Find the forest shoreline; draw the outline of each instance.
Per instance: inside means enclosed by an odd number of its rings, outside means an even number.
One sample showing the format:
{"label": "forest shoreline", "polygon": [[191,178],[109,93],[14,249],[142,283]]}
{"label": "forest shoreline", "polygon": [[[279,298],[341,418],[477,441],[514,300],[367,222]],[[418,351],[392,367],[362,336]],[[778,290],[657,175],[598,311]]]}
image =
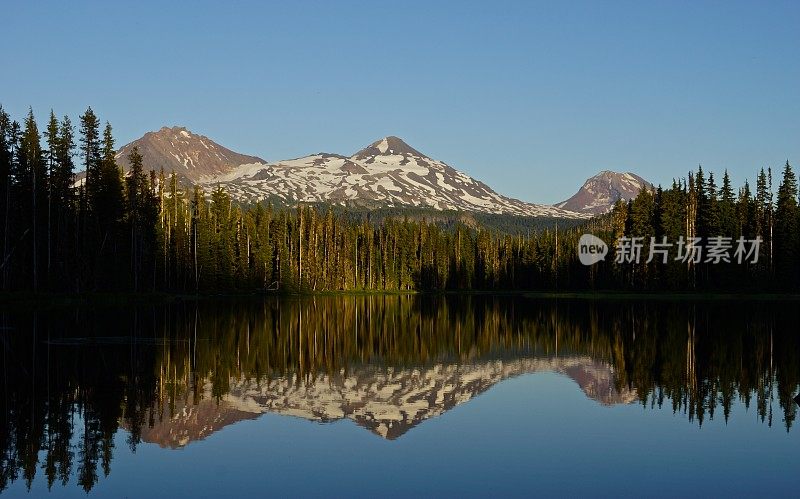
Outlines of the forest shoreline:
{"label": "forest shoreline", "polygon": [[406,291],[365,290],[363,291],[312,291],[197,293],[135,292],[55,293],[0,293],[0,310],[5,310],[13,306],[39,308],[73,306],[109,306],[161,304],[220,300],[276,298],[289,299],[336,296],[355,297],[380,296],[442,296],[519,297],[541,300],[620,301],[685,301],[707,302],[726,301],[785,302],[800,301],[800,293],[759,293],[698,291],[694,292],[638,292],[607,290],[598,291],[538,292],[516,290]]}

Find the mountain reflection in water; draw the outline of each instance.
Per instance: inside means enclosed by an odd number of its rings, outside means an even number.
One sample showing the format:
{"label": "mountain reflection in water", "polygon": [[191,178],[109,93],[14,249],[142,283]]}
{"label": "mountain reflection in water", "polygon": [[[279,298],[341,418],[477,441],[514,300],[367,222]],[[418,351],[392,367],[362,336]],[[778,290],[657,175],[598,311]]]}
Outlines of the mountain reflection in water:
{"label": "mountain reflection in water", "polygon": [[571,356],[565,357],[476,360],[463,363],[439,363],[429,367],[399,368],[380,368],[360,366],[330,374],[322,374],[309,381],[283,377],[260,381],[249,379],[231,379],[228,391],[220,397],[213,397],[211,381],[204,382],[202,399],[196,404],[186,399],[177,401],[169,416],[142,430],[142,441],[158,443],[161,447],[176,448],[205,437],[227,425],[268,412],[298,417],[323,423],[347,418],[383,437],[391,440],[399,437],[415,426],[477,396],[503,380],[523,374],[545,371],[562,373],[574,379],[588,396],[605,405],[634,402],[637,393],[625,387],[616,389],[613,369],[609,364],[596,361],[588,357]]}
{"label": "mountain reflection in water", "polygon": [[541,371],[557,372],[574,380],[586,396],[604,405],[638,403],[645,407],[669,407],[697,425],[719,416],[728,419],[735,400],[754,407],[760,424],[789,431],[798,409],[792,400],[800,379],[797,306],[716,302],[611,302],[536,300],[519,297],[389,296],[214,300],[155,306],[3,312],[3,422],[0,434],[0,491],[19,479],[30,485],[39,474],[52,487],[55,482],[76,483],[87,491],[110,472],[116,432],[124,430],[131,450],[146,441],[168,448],[180,448],[235,423],[270,412],[324,423],[346,418],[384,438],[397,439],[416,426],[470,400],[508,378]]}

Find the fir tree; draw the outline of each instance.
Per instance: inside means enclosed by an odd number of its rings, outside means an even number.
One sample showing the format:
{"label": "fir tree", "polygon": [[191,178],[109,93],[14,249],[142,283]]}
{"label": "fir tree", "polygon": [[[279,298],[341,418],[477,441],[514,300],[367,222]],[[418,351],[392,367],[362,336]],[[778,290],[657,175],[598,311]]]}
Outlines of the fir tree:
{"label": "fir tree", "polygon": [[798,275],[798,260],[800,241],[800,235],[798,231],[798,185],[796,177],[788,161],[784,167],[782,178],[778,191],[775,215],[775,262],[776,274],[784,287],[796,287]]}
{"label": "fir tree", "polygon": [[727,169],[724,173],[722,185],[719,194],[718,210],[719,222],[719,235],[723,236],[734,237],[739,235],[738,224],[736,218],[736,200]]}
{"label": "fir tree", "polygon": [[88,210],[95,211],[95,206],[97,203],[97,196],[100,188],[101,168],[101,157],[99,127],[99,121],[90,106],[80,118],[80,150],[84,160],[85,182],[85,187],[89,204]]}
{"label": "fir tree", "polygon": [[41,258],[43,254],[42,236],[46,234],[47,180],[47,169],[40,141],[40,136],[32,109],[29,109],[20,143],[20,164],[21,168],[20,189],[22,203],[18,216],[23,222],[23,226],[30,229],[29,244],[25,244],[25,248],[30,248],[30,252],[25,251],[29,258],[32,275],[32,287],[35,292],[38,288],[41,269]]}

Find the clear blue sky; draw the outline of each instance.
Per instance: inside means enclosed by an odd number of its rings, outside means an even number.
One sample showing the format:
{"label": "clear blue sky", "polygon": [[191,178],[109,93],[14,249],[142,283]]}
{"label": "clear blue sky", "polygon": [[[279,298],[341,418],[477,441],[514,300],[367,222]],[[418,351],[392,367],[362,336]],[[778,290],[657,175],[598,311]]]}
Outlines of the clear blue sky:
{"label": "clear blue sky", "polygon": [[115,128],[119,146],[163,125],[183,125],[239,152],[255,154],[271,161],[322,151],[350,153],[385,135],[399,135],[415,148],[487,182],[502,193],[535,202],[553,203],[571,195],[585,178],[602,169],[631,170],[664,185],[700,163],[716,172],[728,167],[737,184],[761,166],[780,167],[787,159],[800,168],[800,2],[640,2],[444,2],[356,2],[334,1],[304,2],[38,2],[14,0],[0,4],[0,28],[4,40],[0,58],[0,103],[19,120],[31,105],[42,123],[50,109],[75,117],[89,105]]}

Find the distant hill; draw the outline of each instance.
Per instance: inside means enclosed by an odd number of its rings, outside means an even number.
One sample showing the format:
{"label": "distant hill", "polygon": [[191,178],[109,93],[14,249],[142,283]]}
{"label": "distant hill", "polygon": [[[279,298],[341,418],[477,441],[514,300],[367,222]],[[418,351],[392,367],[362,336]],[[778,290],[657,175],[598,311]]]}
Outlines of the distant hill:
{"label": "distant hill", "polygon": [[196,183],[202,179],[227,173],[242,165],[256,163],[265,164],[265,161],[257,157],[237,153],[218,144],[204,136],[195,134],[182,127],[164,127],[157,131],[147,133],[142,137],[122,147],[116,155],[117,163],[127,171],[129,167],[128,156],[132,148],[137,145],[142,156],[145,169],[158,171],[163,168],[166,173],[174,172],[183,179]]}
{"label": "distant hill", "polygon": [[653,185],[639,176],[630,172],[624,173],[609,171],[602,171],[587,180],[574,196],[553,206],[576,212],[596,215],[608,212],[619,199],[627,200],[634,198],[644,187],[652,189]]}

